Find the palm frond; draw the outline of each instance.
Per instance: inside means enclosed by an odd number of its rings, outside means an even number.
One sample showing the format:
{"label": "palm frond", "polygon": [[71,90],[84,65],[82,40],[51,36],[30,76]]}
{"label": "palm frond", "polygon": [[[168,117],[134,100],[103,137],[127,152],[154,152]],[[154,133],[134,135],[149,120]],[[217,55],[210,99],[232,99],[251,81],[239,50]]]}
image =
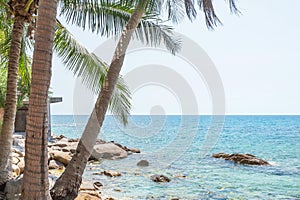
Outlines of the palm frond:
{"label": "palm frond", "polygon": [[[206,24],[209,29],[215,29],[213,28],[219,25],[222,25],[222,23],[216,14],[213,4],[213,1],[211,0],[197,0],[198,5],[200,9],[200,11],[203,11],[205,18]],[[184,0],[186,13],[189,19],[192,20],[197,17],[197,12],[196,12],[194,4],[194,0]],[[236,2],[236,0],[224,0],[229,3],[229,6],[232,13],[239,15],[241,13],[240,12],[237,7]]]}
{"label": "palm frond", "polygon": [[181,42],[180,38],[176,38],[173,33],[173,28],[169,26],[165,25],[161,25],[157,23],[151,21],[143,20],[138,27],[135,32],[135,34],[136,38],[147,45],[153,46],[157,46],[163,42],[166,48],[173,54],[177,53],[180,50],[181,46]]}
{"label": "palm frond", "polygon": [[206,24],[209,29],[213,29],[215,26],[220,25],[222,24],[218,17],[217,16],[215,12],[214,7],[212,1],[213,0],[198,0],[198,4],[201,11],[202,10],[205,16]]}
{"label": "palm frond", "polygon": [[131,105],[131,93],[128,87],[122,77],[120,76],[116,85],[116,87],[112,95],[112,97],[110,101],[109,108],[113,115],[116,117],[125,125],[128,123],[128,116],[130,115]]}
{"label": "palm frond", "polygon": [[[112,37],[112,36],[116,37],[121,34],[134,9],[134,5],[129,6],[121,2],[103,1],[96,1],[98,2],[86,0],[63,0],[61,4],[61,14],[65,17],[67,22],[78,26],[98,33],[102,36]],[[169,26],[164,25],[161,19],[160,20],[158,11],[151,11],[150,7],[143,17],[138,30],[135,31],[135,35],[139,35],[138,39],[143,39],[142,41],[149,45],[156,46],[162,43],[173,53],[179,51],[180,47],[180,40],[174,36],[172,32],[173,28]],[[175,16],[177,11],[170,11],[170,16]],[[176,3],[176,0],[168,0],[172,3]],[[156,8],[161,4],[155,4]],[[175,21],[180,19],[178,18],[174,18]]]}
{"label": "palm frond", "polygon": [[[92,91],[96,94],[99,94],[102,85],[107,72],[108,66],[105,62],[101,61],[95,54],[91,53],[84,47],[80,44],[76,40],[68,30],[57,20],[57,25],[55,38],[54,43],[54,49],[62,60],[63,63],[67,69],[73,72],[74,76],[81,77],[83,84]],[[109,108],[112,113],[125,125],[127,124],[127,119],[129,115],[131,107],[131,95],[128,88],[125,83],[121,76],[118,81],[111,100]]]}
{"label": "palm frond", "polygon": [[173,0],[166,0],[165,5],[164,4],[165,8],[164,9],[168,16],[168,19],[172,21],[174,23],[178,23],[183,20],[185,13],[184,14],[185,6],[183,3],[183,1]]}
{"label": "palm frond", "polygon": [[188,17],[191,21],[196,18],[197,14],[194,4],[194,0],[185,0],[184,3],[185,3],[185,7],[186,13]]}

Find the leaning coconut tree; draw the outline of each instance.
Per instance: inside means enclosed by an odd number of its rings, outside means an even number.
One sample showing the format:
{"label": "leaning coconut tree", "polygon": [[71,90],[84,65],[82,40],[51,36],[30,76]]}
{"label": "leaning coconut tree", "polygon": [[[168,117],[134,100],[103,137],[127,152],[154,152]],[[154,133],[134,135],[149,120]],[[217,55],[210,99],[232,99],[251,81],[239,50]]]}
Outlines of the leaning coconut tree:
{"label": "leaning coconut tree", "polygon": [[[95,55],[89,51],[77,41],[64,25],[57,20],[56,23],[56,29],[54,43],[54,50],[66,68],[73,72],[74,76],[82,78],[83,84],[98,95],[104,80],[108,66]],[[68,23],[73,23],[78,26],[87,26],[79,20],[74,21],[72,17],[72,13],[82,13],[82,8],[88,9],[87,15],[93,14],[98,16],[93,19],[99,19],[97,28],[93,30],[103,36],[109,36],[116,35],[121,32],[124,26],[130,17],[131,13],[130,7],[113,1],[97,1],[100,3],[90,6],[90,1],[82,1],[83,6],[77,6],[77,0],[62,0],[60,3],[60,14],[63,15]],[[126,124],[130,109],[130,93],[124,81],[119,76],[116,89],[113,94],[109,108],[112,113],[124,124]],[[0,174],[2,178],[0,180],[0,186],[5,184],[9,177],[9,155],[11,151],[12,143],[12,137],[14,125],[14,117],[6,121],[11,128],[5,130],[12,130],[8,133],[7,131],[0,137],[0,143],[5,145],[0,145],[0,150],[2,157],[0,161],[0,166],[6,166],[0,168]],[[26,60],[26,48],[32,49],[32,42],[30,39],[34,36],[32,32],[35,28],[36,17],[28,17],[34,13],[29,9],[26,17],[32,19],[30,24],[27,19],[23,31],[23,36],[21,48],[21,54],[19,58],[19,72],[26,72],[31,71],[20,67],[21,66],[29,65]],[[142,22],[145,28],[140,30],[137,34],[144,35],[149,39],[150,33],[146,30],[154,30],[156,34],[153,41],[158,40],[163,36],[168,38],[169,27],[155,22],[160,20],[150,12],[143,16]],[[12,5],[11,1],[1,0],[0,8],[1,12],[0,17],[4,19],[0,24],[1,29],[8,33],[8,37],[6,38],[5,45],[0,44],[0,53],[7,52],[9,48],[13,43],[10,35],[11,31],[11,21],[4,14],[10,14],[14,13],[14,7],[8,5]],[[24,9],[33,4],[36,5],[35,1],[28,1],[22,8]],[[12,103],[7,106],[11,107],[15,106],[14,101],[7,100]],[[99,27],[106,27],[100,31]],[[27,81],[29,76],[24,77]],[[10,80],[10,85],[14,82]],[[144,42],[153,42],[152,40]],[[9,58],[7,54],[7,62]],[[18,9],[21,9],[19,5]]]}
{"label": "leaning coconut tree", "polygon": [[[88,160],[93,150],[93,147],[97,138],[105,117],[106,111],[109,104],[109,100],[114,90],[117,78],[118,77],[124,61],[125,54],[134,31],[138,26],[148,5],[152,5],[152,10],[154,4],[156,4],[155,8],[159,10],[163,9],[167,10],[168,16],[174,23],[179,22],[182,18],[182,9],[185,9],[185,12],[190,20],[193,20],[197,15],[194,3],[194,1],[190,0],[180,1],[168,0],[157,6],[157,2],[137,0],[135,8],[128,22],[123,31],[118,43],[111,63],[102,88],[96,102],[93,110],[86,125],[82,136],[80,140],[75,154],[63,173],[56,182],[51,191],[51,195],[54,200],[60,200],[64,199],[69,200],[74,199],[77,195],[82,179],[82,175]],[[213,5],[211,0],[199,0],[198,3],[199,9],[204,12],[207,26],[211,28],[221,23],[215,13]],[[229,0],[231,10],[237,12],[234,0]],[[73,18],[77,17],[76,13],[74,13]],[[174,48],[173,52],[179,49]],[[80,14],[79,18],[83,16]],[[133,4],[135,1],[131,1]]]}
{"label": "leaning coconut tree", "polygon": [[54,200],[72,200],[76,198],[82,179],[82,175],[83,173],[96,141],[101,127],[104,120],[107,109],[109,105],[109,101],[113,93],[116,83],[118,77],[124,61],[125,54],[132,36],[132,35],[139,24],[147,6],[149,1],[145,0],[139,0],[136,5],[134,11],[131,16],[124,29],[116,48],[113,59],[111,63],[102,88],[95,104],[95,106],[91,114],[77,147],[76,152],[67,167],[65,171],[56,182],[55,185],[51,191],[51,195]]}

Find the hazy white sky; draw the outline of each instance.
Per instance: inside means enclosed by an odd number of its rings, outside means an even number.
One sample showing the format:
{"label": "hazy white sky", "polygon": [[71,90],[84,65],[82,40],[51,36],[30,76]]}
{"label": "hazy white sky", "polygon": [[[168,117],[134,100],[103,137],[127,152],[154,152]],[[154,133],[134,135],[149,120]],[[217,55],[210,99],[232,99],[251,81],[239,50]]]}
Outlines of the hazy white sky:
{"label": "hazy white sky", "polygon": [[[186,20],[176,27],[176,31],[195,41],[198,45],[202,47],[215,64],[223,83],[226,99],[226,114],[300,114],[300,37],[299,11],[300,1],[296,0],[283,1],[277,0],[246,0],[237,2],[242,13],[239,17],[229,14],[229,10],[223,1],[216,5],[217,12],[224,25],[217,28],[213,32],[206,29],[204,20],[200,15],[195,22],[191,23]],[[129,54],[121,74],[126,75],[133,67],[153,64],[166,66],[172,64],[183,76],[191,86],[198,102],[198,110],[202,113],[211,113],[211,100],[205,84],[201,78],[193,77],[193,73],[189,71],[188,65],[178,58],[174,58],[166,53],[162,55],[155,51],[134,52]],[[159,106],[163,108],[166,114],[181,114],[180,103],[174,94],[157,85],[147,85],[133,92],[133,114],[147,114],[156,109],[161,112]],[[63,103],[52,105],[52,114],[74,114],[74,98],[75,79],[71,73],[66,71],[56,56],[53,63],[53,70],[51,86],[55,96],[63,96]],[[107,40],[98,36],[69,26],[75,37],[90,50],[94,51],[99,45]],[[90,106],[82,103],[88,113]]]}

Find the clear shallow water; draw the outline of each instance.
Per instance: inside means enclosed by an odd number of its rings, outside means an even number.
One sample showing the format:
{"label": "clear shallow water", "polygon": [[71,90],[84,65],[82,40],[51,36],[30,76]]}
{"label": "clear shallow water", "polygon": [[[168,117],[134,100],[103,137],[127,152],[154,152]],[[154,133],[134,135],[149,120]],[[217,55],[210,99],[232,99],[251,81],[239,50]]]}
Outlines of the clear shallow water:
{"label": "clear shallow water", "polygon": [[[124,128],[111,116],[107,116],[103,128],[99,137],[107,141],[114,141],[130,147],[140,148],[143,153],[132,155],[125,159],[117,161],[107,161],[92,166],[88,166],[84,176],[84,180],[100,181],[104,185],[102,193],[121,199],[170,199],[176,197],[180,199],[272,199],[300,199],[300,116],[226,116],[223,124],[219,121],[217,127],[212,126],[212,118],[208,116],[153,116],[132,116],[128,126]],[[58,135],[63,134],[71,138],[80,137],[88,116],[52,116],[52,132]],[[237,153],[249,153],[269,161],[273,166],[246,166],[236,165],[227,161],[211,158],[211,154],[216,152]],[[99,175],[92,175],[92,173],[101,171],[105,169],[113,169],[122,172],[122,177],[110,178]],[[162,184],[152,182],[149,177],[154,174],[164,174],[171,178],[171,182]],[[142,159],[146,159],[150,162],[150,166],[146,168],[137,168],[136,163]],[[207,135],[207,131],[211,128],[212,134]],[[218,128],[223,128],[221,132],[217,132]],[[187,178],[177,177],[183,175]]]}

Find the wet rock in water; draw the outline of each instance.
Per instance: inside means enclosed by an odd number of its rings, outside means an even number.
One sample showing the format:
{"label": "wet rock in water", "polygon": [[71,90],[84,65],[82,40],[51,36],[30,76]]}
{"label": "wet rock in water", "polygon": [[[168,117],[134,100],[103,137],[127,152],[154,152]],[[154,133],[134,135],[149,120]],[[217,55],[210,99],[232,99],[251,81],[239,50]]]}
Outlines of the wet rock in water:
{"label": "wet rock in water", "polygon": [[136,148],[128,148],[129,151],[133,153],[141,153],[140,149]]}
{"label": "wet rock in water", "polygon": [[114,188],[114,191],[118,192],[122,192],[122,190],[118,188]]}
{"label": "wet rock in water", "polygon": [[64,166],[64,164],[56,160],[50,160],[48,167],[49,165],[49,169],[57,169],[62,166]]}
{"label": "wet rock in water", "polygon": [[271,165],[268,162],[262,159],[250,154],[231,154],[231,155],[224,153],[216,153],[218,154],[213,154],[212,157],[217,158],[221,158],[223,159],[232,161],[239,164],[254,165]]}
{"label": "wet rock in water", "polygon": [[114,177],[121,176],[121,173],[116,171],[104,171],[103,174],[107,176]]}
{"label": "wet rock in water", "polygon": [[149,162],[146,160],[142,160],[138,162],[137,165],[137,166],[141,167],[145,167],[149,166]]}
{"label": "wet rock in water", "polygon": [[117,159],[126,158],[128,154],[127,153],[127,152],[118,146],[113,143],[106,143],[104,144],[99,144],[94,146],[94,149],[92,155],[90,159],[106,159],[113,160]]}
{"label": "wet rock in water", "polygon": [[176,178],[185,179],[186,177],[186,175],[181,174],[173,176]]}
{"label": "wet rock in water", "polygon": [[102,188],[103,184],[99,182],[94,182],[93,185],[96,190],[99,190],[100,188],[101,186]]}
{"label": "wet rock in water", "polygon": [[151,175],[151,180],[155,182],[170,182],[171,180],[167,177],[163,175],[153,175],[152,177]]}
{"label": "wet rock in water", "polygon": [[55,150],[56,151],[52,151],[49,153],[52,160],[54,160],[59,161],[59,162],[64,164],[66,166],[68,165],[71,159],[71,157],[68,152],[64,152]]}

